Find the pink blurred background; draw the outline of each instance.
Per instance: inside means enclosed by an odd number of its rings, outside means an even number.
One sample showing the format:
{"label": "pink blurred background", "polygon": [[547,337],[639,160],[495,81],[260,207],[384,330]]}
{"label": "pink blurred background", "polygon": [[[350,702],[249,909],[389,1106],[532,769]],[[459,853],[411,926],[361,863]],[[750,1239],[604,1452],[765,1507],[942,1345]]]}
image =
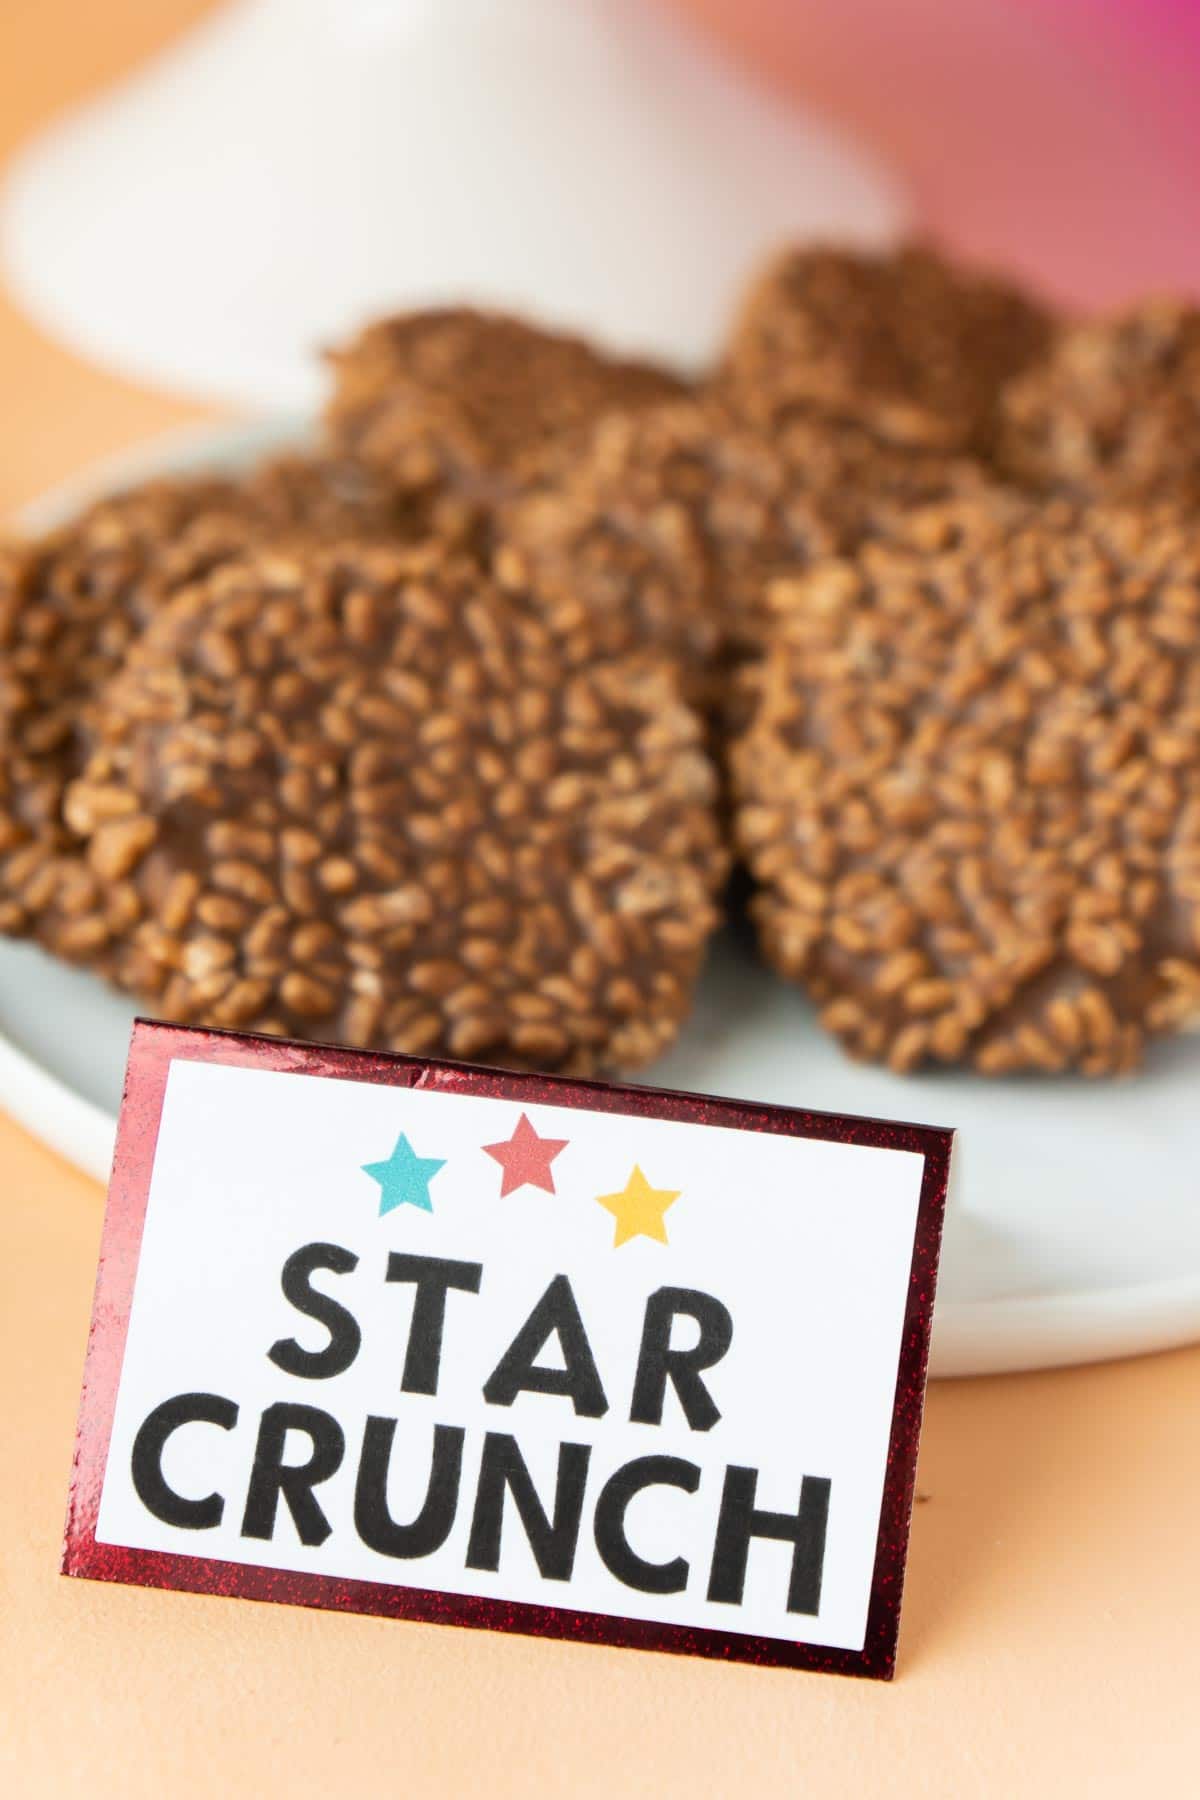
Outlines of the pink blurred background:
{"label": "pink blurred background", "polygon": [[925,227],[966,253],[1005,265],[1066,302],[1112,304],[1152,288],[1200,290],[1200,5],[1194,0],[672,0],[779,84],[841,120],[907,176]]}

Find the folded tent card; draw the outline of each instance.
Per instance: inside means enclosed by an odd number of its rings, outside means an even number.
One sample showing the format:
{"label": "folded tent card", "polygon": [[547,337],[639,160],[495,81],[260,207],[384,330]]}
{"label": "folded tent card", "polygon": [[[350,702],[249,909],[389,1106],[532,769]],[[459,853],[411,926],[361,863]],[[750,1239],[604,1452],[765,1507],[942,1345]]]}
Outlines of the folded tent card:
{"label": "folded tent card", "polygon": [[62,1567],[70,1575],[887,1678],[894,1664],[951,1136],[930,1128],[140,1023],[135,1028],[102,1246]]}

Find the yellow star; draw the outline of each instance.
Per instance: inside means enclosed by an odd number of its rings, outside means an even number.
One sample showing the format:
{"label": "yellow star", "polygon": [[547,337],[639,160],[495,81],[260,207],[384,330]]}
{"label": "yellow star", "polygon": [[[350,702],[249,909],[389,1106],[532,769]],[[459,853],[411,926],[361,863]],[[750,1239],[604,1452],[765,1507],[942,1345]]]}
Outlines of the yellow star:
{"label": "yellow star", "polygon": [[614,1248],[641,1234],[664,1244],[668,1243],[664,1217],[666,1211],[679,1196],[680,1190],[658,1190],[651,1186],[639,1166],[635,1164],[622,1192],[596,1196],[598,1202],[616,1218]]}

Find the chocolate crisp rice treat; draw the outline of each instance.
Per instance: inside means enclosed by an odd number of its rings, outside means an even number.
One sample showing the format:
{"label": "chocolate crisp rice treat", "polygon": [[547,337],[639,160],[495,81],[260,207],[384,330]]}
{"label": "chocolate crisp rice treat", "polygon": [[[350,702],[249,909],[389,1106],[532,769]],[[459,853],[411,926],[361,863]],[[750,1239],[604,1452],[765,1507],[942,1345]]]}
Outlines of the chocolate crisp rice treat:
{"label": "chocolate crisp rice treat", "polygon": [[888,442],[943,451],[987,450],[1000,385],[1042,355],[1051,343],[1055,325],[1031,299],[995,279],[955,268],[927,249],[911,246],[885,257],[831,249],[790,251],[772,264],[749,291],[731,340],[720,379],[733,404],[761,429],[798,410],[856,422]]}
{"label": "chocolate crisp rice treat", "polygon": [[1032,486],[1098,498],[1151,499],[1173,496],[1194,507],[1200,506],[1200,308],[1176,300],[1151,301],[1116,317],[1083,322],[1065,331],[1051,356],[1009,386],[1002,399],[998,459],[1006,473]]}
{"label": "chocolate crisp rice treat", "polygon": [[81,853],[59,859],[39,913],[39,934],[51,949],[87,962],[167,1018],[370,1046],[572,1071],[635,1067],[671,1041],[688,1008],[727,863],[713,815],[714,776],[672,670],[654,657],[596,660],[582,641],[554,635],[541,617],[482,587],[475,567],[437,544],[416,551],[345,549],[296,557],[261,550],[183,589],[156,617],[107,691],[86,768],[68,790],[64,811]]}
{"label": "chocolate crisp rice treat", "polygon": [[577,435],[609,409],[635,409],[683,391],[680,380],[655,366],[607,357],[576,338],[546,331],[504,315],[462,309],[420,312],[377,321],[332,358],[336,386],[325,417],[332,441],[358,460],[386,469],[403,488],[415,491],[446,489],[483,501],[492,500],[547,443]]}
{"label": "chocolate crisp rice treat", "polygon": [[585,443],[544,459],[540,470],[500,512],[495,566],[500,579],[556,602],[571,593],[611,629],[637,633],[682,659],[698,697],[716,705],[724,692],[716,653],[751,654],[759,650],[771,624],[765,598],[770,582],[888,527],[895,513],[953,492],[979,488],[985,479],[973,464],[933,453],[895,450],[853,425],[796,416],[768,435],[744,426],[716,401],[695,398],[603,419]]}
{"label": "chocolate crisp rice treat", "polygon": [[295,455],[262,464],[242,481],[204,478],[154,481],[90,506],[76,522],[35,541],[0,545],[0,932],[27,930],[46,880],[38,873],[61,837],[61,802],[65,785],[79,770],[82,738],[98,692],[120,666],[138,634],[170,595],[263,535],[335,540],[346,535],[387,540],[412,524],[392,490],[378,476],[337,463]]}
{"label": "chocolate crisp rice treat", "polygon": [[754,906],[766,956],[784,974],[802,980],[821,1004],[821,1021],[855,1053],[907,1071],[925,1062],[965,1062],[986,1073],[1076,1069],[1095,1076],[1133,1068],[1148,1036],[1200,1026],[1200,532],[1180,514],[1003,502],[992,522],[961,519],[952,504],[915,520],[913,541],[870,544],[856,561],[830,561],[775,596],[782,609],[777,643],[758,674],[756,717],[731,752],[739,842],[760,890]]}

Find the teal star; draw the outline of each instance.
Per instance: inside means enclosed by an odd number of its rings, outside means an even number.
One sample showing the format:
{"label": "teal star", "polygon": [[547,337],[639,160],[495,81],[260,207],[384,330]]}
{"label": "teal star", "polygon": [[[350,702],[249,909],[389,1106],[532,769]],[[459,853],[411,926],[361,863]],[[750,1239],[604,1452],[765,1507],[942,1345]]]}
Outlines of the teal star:
{"label": "teal star", "polygon": [[433,1210],[429,1190],[430,1181],[444,1167],[445,1159],[425,1158],[416,1155],[405,1134],[401,1133],[391,1157],[386,1161],[363,1165],[363,1171],[381,1186],[379,1214],[383,1216],[394,1209],[407,1204],[429,1212]]}

